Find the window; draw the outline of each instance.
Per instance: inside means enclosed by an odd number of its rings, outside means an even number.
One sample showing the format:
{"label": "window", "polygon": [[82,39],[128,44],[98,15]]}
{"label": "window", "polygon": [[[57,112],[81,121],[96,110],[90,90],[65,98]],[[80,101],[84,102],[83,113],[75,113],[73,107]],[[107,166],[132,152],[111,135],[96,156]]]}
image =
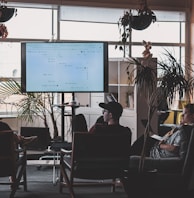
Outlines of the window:
{"label": "window", "polygon": [[20,43],[18,42],[0,42],[0,52],[1,56],[0,61],[0,76],[3,77],[21,77],[21,55],[20,50],[21,52]]}
{"label": "window", "polygon": [[[73,6],[61,6],[60,13],[60,40],[101,40],[110,42],[111,46],[109,48],[109,57],[122,57],[122,52],[118,52],[118,50],[115,50],[115,45],[112,45],[111,43],[117,43],[120,39],[119,30],[117,25],[119,18],[123,15],[124,11],[123,9],[109,9],[93,7]],[[142,45],[143,40],[152,42],[153,46],[152,51],[156,51],[156,54],[153,53],[153,56],[158,56],[159,52],[163,50],[165,46],[166,48],[182,47],[185,49],[185,12],[155,11],[154,12],[157,18],[157,22],[151,24],[146,30],[140,31],[132,29],[132,48],[136,48],[132,50],[132,56],[137,57],[142,56],[142,52],[144,49]],[[181,59],[181,55],[180,50],[175,50],[179,59]],[[132,15],[136,12],[132,10]],[[161,50],[157,49],[161,47]],[[159,55],[162,56],[162,53]]]}
{"label": "window", "polygon": [[[57,8],[36,6],[27,7],[27,4],[22,4],[24,5],[17,8],[17,16],[5,23],[8,29],[9,34],[7,40],[1,40],[0,47],[1,58],[0,61],[0,77],[8,77],[21,78],[21,51],[20,43],[23,41],[48,41],[54,39],[61,40],[108,41],[109,43],[109,58],[123,57],[123,52],[115,48],[115,45],[120,41],[120,36],[117,23],[119,19],[124,13],[124,9],[101,8],[73,6],[62,6],[58,11]],[[174,53],[178,60],[184,62],[186,42],[185,41],[185,33],[186,29],[185,16],[185,12],[154,11],[157,17],[157,22],[153,23],[146,29],[142,31],[132,30],[132,39],[131,48],[133,57],[142,57],[142,53],[144,49],[142,42],[143,40],[152,42],[152,47],[151,51],[154,57],[161,58],[166,49]]]}
{"label": "window", "polygon": [[17,8],[17,15],[16,17],[12,17],[6,24],[8,31],[9,35],[8,36],[9,38],[32,39],[46,39],[50,40],[52,37],[52,10],[50,9],[45,9],[25,8]]}

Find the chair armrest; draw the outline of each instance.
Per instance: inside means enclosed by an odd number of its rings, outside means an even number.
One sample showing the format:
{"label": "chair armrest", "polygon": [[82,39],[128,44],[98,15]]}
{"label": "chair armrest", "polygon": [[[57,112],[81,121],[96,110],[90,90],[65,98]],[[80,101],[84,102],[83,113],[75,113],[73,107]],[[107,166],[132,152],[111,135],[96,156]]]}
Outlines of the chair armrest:
{"label": "chair armrest", "polygon": [[26,156],[26,148],[24,147],[25,148],[21,148],[15,149],[16,155],[21,155]]}
{"label": "chair armrest", "polygon": [[[145,170],[148,171],[157,170],[157,172],[166,173],[170,173],[168,172],[175,173],[181,172],[181,171],[183,164],[183,160],[177,157],[167,158],[162,158],[156,159],[148,157],[145,157],[144,166]],[[141,158],[141,156],[130,156],[129,168],[132,169],[137,169],[139,167],[139,163]]]}
{"label": "chair armrest", "polygon": [[62,155],[70,155],[72,152],[72,150],[67,150],[63,148],[60,149],[62,150],[60,150]]}
{"label": "chair armrest", "polygon": [[60,153],[60,165],[65,166],[69,168],[70,171],[71,168],[71,158],[72,150],[68,150],[61,148]]}
{"label": "chair armrest", "polygon": [[23,152],[25,152],[26,149],[22,148],[19,148],[17,149],[14,150],[18,153]]}

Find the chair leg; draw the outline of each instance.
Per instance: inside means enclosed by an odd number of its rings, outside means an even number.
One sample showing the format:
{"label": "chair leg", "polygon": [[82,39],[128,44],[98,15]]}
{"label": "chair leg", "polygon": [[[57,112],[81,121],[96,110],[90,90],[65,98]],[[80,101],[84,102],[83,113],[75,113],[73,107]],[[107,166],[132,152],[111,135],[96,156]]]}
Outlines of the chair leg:
{"label": "chair leg", "polygon": [[27,179],[26,170],[26,166],[24,169],[23,176],[23,180],[24,190],[26,193],[27,189]]}
{"label": "chair leg", "polygon": [[10,198],[13,198],[17,189],[17,180],[15,174],[10,177],[10,180],[11,184],[10,182],[11,186],[10,185],[11,189]]}
{"label": "chair leg", "polygon": [[111,192],[115,192],[116,179],[113,179],[112,182],[111,188]]}
{"label": "chair leg", "polygon": [[60,170],[62,175],[65,180],[67,186],[70,192],[70,194],[71,198],[75,198],[75,194],[74,193],[73,188],[70,182],[66,172],[65,170],[65,166],[64,163],[61,163],[60,166]]}
{"label": "chair leg", "polygon": [[63,178],[62,171],[60,171],[59,185],[59,192],[62,193],[62,188]]}
{"label": "chair leg", "polygon": [[14,178],[12,185],[11,184],[11,189],[10,198],[14,198],[16,192],[19,187],[19,182],[17,178],[15,180]]}

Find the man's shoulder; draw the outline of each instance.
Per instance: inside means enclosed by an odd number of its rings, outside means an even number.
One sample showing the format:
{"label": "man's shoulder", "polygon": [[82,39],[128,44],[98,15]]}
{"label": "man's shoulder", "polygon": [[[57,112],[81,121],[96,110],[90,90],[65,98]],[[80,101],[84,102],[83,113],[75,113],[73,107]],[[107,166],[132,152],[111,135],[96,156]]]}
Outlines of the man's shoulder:
{"label": "man's shoulder", "polygon": [[120,129],[125,132],[131,133],[131,129],[129,127],[120,125]]}
{"label": "man's shoulder", "polygon": [[131,131],[129,127],[125,127],[121,125],[99,125],[97,126],[96,127],[96,132],[111,133],[131,133]]}

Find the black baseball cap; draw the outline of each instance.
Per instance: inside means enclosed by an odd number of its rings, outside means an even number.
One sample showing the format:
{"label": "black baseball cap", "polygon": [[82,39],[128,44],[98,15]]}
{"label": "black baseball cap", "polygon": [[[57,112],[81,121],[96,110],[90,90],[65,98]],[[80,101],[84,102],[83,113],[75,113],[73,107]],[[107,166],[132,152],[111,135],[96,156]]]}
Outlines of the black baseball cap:
{"label": "black baseball cap", "polygon": [[104,103],[99,103],[99,106],[102,108],[107,110],[116,116],[119,117],[122,115],[123,109],[122,105],[120,103],[116,102],[112,101],[114,102]]}

